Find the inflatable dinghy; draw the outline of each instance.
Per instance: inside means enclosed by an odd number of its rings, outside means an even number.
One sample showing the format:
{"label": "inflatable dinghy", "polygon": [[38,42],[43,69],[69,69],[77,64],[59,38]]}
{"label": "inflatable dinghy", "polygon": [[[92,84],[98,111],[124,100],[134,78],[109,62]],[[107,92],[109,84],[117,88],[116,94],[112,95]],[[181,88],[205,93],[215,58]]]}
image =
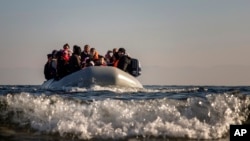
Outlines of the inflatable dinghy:
{"label": "inflatable dinghy", "polygon": [[127,87],[138,88],[143,88],[142,84],[133,76],[117,68],[110,66],[94,66],[90,67],[87,67],[80,70],[64,77],[58,81],[53,79],[46,81],[42,84],[41,88],[46,89],[61,89],[64,87],[90,87],[94,85],[105,86]]}

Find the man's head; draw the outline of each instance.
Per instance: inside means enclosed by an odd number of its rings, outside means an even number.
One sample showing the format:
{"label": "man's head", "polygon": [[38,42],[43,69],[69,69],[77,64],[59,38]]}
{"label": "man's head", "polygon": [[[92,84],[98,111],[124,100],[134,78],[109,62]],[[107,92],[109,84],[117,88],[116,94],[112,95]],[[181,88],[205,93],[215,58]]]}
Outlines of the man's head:
{"label": "man's head", "polygon": [[123,48],[119,48],[118,52],[119,56],[121,56],[125,54],[126,52],[127,51]]}
{"label": "man's head", "polygon": [[70,47],[68,43],[66,43],[65,45],[64,43],[63,49],[69,49]]}
{"label": "man's head", "polygon": [[84,46],[84,51],[88,53],[90,52],[90,46],[88,44]]}

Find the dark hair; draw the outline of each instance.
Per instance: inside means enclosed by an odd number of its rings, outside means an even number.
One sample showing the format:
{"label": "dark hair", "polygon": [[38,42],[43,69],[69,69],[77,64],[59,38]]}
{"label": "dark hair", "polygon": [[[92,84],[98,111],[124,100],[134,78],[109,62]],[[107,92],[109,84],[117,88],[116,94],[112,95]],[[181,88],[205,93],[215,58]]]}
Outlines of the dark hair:
{"label": "dark hair", "polygon": [[79,55],[81,55],[81,47],[77,46],[78,45],[74,45],[73,50],[74,54]]}
{"label": "dark hair", "polygon": [[85,48],[90,46],[88,45],[87,43],[84,47]]}
{"label": "dark hair", "polygon": [[115,59],[119,59],[119,56],[117,52],[114,54]]}
{"label": "dark hair", "polygon": [[62,56],[63,55],[63,51],[61,50],[59,51],[57,51],[56,56],[58,58]]}
{"label": "dark hair", "polygon": [[63,48],[67,47],[68,46],[70,48],[69,44],[67,43],[65,44],[64,44]]}
{"label": "dark hair", "polygon": [[125,52],[127,51],[123,48],[119,48],[118,52],[126,53]]}
{"label": "dark hair", "polygon": [[47,54],[47,58],[53,57],[52,56],[52,54]]}
{"label": "dark hair", "polygon": [[91,48],[90,51],[91,52],[96,51],[96,49],[95,48]]}

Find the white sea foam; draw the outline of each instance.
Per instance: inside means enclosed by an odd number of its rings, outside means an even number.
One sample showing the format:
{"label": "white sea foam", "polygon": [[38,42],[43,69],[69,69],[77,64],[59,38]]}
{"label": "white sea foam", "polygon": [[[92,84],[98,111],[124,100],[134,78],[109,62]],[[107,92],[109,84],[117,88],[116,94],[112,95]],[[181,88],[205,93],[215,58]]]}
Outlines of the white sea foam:
{"label": "white sea foam", "polygon": [[[134,93],[138,92],[149,93],[175,93],[188,92],[192,92],[197,91],[201,88],[197,87],[179,88],[172,88],[170,87],[162,89],[157,89],[148,87],[140,88],[127,88],[123,87],[105,86],[105,87],[97,85],[93,85],[92,87],[88,88],[70,87],[63,87],[62,90],[69,92],[81,92],[98,91],[109,91],[114,92],[119,94],[120,93]],[[204,91],[207,91],[207,89],[204,89]]]}
{"label": "white sea foam", "polygon": [[93,85],[92,87],[88,88],[71,87],[65,87],[62,89],[68,92],[82,92],[97,91],[109,91],[114,92],[119,94],[120,93],[136,92],[143,91],[147,89],[139,88],[132,88],[116,87],[112,86],[108,87],[107,86],[105,87],[97,85]]}
{"label": "white sea foam", "polygon": [[167,136],[200,139],[209,139],[220,138],[224,136],[228,133],[230,124],[240,124],[245,121],[249,112],[246,107],[249,106],[249,98],[240,98],[234,95],[223,94],[209,95],[204,99],[192,97],[185,100],[162,99],[148,100],[133,100],[125,101],[109,99],[100,100],[100,101],[87,102],[67,99],[57,95],[47,96],[45,95],[35,96],[28,93],[23,93],[19,94],[13,95],[10,94],[5,97],[8,108],[8,112],[12,112],[17,115],[13,117],[16,123],[29,125],[34,129],[41,132],[50,133],[58,133],[62,136],[72,134],[76,137],[82,139],[101,138],[105,139],[110,138],[116,139],[134,136],[142,136],[146,137],[150,136],[163,137]]}

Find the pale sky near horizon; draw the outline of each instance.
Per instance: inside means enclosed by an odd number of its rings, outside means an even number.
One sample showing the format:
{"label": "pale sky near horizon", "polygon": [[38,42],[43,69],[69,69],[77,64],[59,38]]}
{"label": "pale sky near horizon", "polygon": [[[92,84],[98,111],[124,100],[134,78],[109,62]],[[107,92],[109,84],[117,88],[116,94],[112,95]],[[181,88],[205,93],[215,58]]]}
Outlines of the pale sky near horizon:
{"label": "pale sky near horizon", "polygon": [[43,68],[46,61],[46,55],[54,49],[61,49],[64,43],[69,43],[71,47],[78,45],[82,47],[86,44],[96,48],[100,54],[105,55],[106,51],[115,48],[124,47],[130,55],[140,60],[142,65],[142,74],[138,79],[145,85],[250,85],[250,20],[249,16],[250,10],[250,1],[245,0],[175,0],[76,0],[0,0],[0,85],[40,85],[44,82]]}

